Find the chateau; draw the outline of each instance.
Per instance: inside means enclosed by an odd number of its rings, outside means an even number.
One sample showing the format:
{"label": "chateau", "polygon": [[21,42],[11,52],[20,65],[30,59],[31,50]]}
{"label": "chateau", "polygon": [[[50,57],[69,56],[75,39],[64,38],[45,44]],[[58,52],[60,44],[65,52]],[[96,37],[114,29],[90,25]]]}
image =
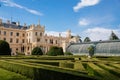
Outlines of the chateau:
{"label": "chateau", "polygon": [[24,26],[20,25],[20,22],[10,22],[8,19],[7,22],[2,22],[2,19],[0,19],[0,40],[4,40],[7,41],[10,45],[11,51],[11,55],[17,55],[17,53],[22,53],[26,55],[31,55],[31,52],[33,48],[37,46],[40,47],[41,47],[42,51],[46,54],[46,53],[50,48],[51,46],[55,46],[62,47],[65,53],[66,49],[66,48],[69,44],[69,43],[73,42],[75,43],[79,42],[79,36],[73,36],[72,37],[71,32],[69,29],[66,33],[66,37],[61,36],[61,35],[60,33],[58,37],[54,36],[49,36],[46,34],[45,33],[45,26],[41,26],[40,21],[39,21],[37,25],[32,24],[34,25],[27,26],[26,24],[22,25]]}

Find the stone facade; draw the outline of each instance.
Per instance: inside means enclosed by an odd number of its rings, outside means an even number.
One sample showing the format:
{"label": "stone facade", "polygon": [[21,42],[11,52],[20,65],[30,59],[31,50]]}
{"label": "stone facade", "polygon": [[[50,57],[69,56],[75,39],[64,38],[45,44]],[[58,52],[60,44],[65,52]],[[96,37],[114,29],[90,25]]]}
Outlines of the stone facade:
{"label": "stone facade", "polygon": [[49,50],[51,46],[54,46],[63,47],[64,53],[66,50],[66,48],[70,42],[79,42],[79,37],[75,36],[74,37],[72,36],[71,38],[71,31],[69,30],[68,29],[66,37],[62,37],[60,34],[58,37],[54,36],[49,36],[46,34],[45,33],[45,26],[41,26],[39,22],[38,25],[33,25],[35,24],[28,26],[27,27],[25,23],[24,26],[21,26],[19,22],[12,22],[12,24],[9,20],[5,23],[2,22],[2,19],[0,19],[0,40],[4,40],[6,41],[10,44],[11,52],[12,50],[11,54],[13,55],[17,55],[17,53],[22,53],[26,55],[31,55],[31,52],[33,48],[37,46],[40,47],[41,47],[42,51],[45,53]]}

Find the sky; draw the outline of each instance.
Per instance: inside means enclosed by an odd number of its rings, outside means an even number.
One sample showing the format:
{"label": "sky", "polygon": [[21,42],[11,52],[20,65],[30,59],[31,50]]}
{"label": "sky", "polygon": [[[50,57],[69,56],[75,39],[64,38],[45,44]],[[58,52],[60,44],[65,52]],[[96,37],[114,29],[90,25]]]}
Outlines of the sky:
{"label": "sky", "polygon": [[63,36],[67,30],[71,30],[72,34],[81,36],[81,38],[83,41],[85,37],[89,37],[92,41],[104,40],[108,40],[110,35],[112,31],[120,38],[120,0],[0,0],[0,18],[3,19],[4,23],[7,20],[15,21],[17,22],[18,20],[21,24],[22,26],[25,22],[28,25],[34,24],[38,24],[39,19],[40,20],[40,24],[44,26],[45,26],[46,32],[48,34],[55,35],[55,36],[62,32]]}

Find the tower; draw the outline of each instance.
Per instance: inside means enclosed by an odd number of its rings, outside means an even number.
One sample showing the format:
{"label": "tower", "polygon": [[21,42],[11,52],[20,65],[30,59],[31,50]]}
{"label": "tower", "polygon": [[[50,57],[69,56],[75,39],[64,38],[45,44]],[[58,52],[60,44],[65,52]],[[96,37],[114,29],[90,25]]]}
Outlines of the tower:
{"label": "tower", "polygon": [[71,38],[71,30],[68,30],[67,33],[67,38]]}

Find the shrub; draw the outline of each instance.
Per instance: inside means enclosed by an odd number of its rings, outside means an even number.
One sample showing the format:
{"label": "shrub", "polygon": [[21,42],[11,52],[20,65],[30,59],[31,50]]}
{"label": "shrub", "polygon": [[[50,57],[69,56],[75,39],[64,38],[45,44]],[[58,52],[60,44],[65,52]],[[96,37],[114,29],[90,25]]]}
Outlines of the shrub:
{"label": "shrub", "polygon": [[88,47],[89,55],[91,58],[94,54],[95,50],[95,46],[94,45],[90,45],[92,46]]}
{"label": "shrub", "polygon": [[64,55],[74,55],[70,52],[65,52]]}
{"label": "shrub", "polygon": [[1,40],[0,41],[0,55],[11,55],[11,50],[8,42]]}
{"label": "shrub", "polygon": [[[21,74],[24,76],[25,76],[32,79],[33,80],[57,80],[55,79],[60,80],[95,80],[94,78],[90,77],[85,73],[74,71],[72,70],[74,69],[66,69],[58,68],[54,66],[48,66],[47,64],[47,66],[38,64],[30,63],[23,62],[21,61],[22,62],[18,61],[19,62],[11,61],[13,62],[9,61],[1,60],[0,63],[0,67],[8,70],[14,72]],[[71,63],[70,66],[72,66]]]}
{"label": "shrub", "polygon": [[62,47],[52,46],[48,52],[47,54],[51,56],[64,55]]}
{"label": "shrub", "polygon": [[43,55],[43,53],[40,47],[35,47],[32,51],[32,55]]}

